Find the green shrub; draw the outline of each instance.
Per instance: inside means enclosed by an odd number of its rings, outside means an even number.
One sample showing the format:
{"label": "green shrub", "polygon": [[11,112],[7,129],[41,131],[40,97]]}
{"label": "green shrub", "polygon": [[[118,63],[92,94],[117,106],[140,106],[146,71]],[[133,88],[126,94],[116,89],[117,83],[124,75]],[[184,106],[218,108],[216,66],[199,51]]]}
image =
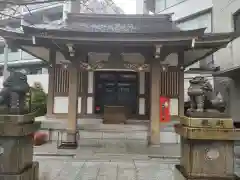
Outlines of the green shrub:
{"label": "green shrub", "polygon": [[[30,88],[30,96],[28,98],[28,106],[31,112],[35,112],[35,117],[44,116],[46,114],[47,108],[47,95],[44,91],[41,84],[39,83],[34,83],[34,86]],[[29,104],[29,103],[31,103],[30,107]]]}

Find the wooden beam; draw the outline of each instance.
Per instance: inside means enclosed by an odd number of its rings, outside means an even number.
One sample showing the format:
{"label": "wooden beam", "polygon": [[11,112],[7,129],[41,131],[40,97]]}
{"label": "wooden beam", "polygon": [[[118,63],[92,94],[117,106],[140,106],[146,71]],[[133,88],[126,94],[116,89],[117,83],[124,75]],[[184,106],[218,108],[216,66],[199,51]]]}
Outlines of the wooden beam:
{"label": "wooden beam", "polygon": [[53,114],[54,102],[54,95],[55,79],[55,73],[56,57],[56,51],[55,51],[51,49],[49,51],[49,56],[51,67],[48,68],[49,78],[48,88],[47,105],[47,116]]}
{"label": "wooden beam", "polygon": [[83,116],[87,114],[87,105],[88,89],[88,72],[86,71],[84,72],[82,72],[82,82],[83,80],[82,85],[82,102],[81,106],[82,110],[81,108],[81,113]]}

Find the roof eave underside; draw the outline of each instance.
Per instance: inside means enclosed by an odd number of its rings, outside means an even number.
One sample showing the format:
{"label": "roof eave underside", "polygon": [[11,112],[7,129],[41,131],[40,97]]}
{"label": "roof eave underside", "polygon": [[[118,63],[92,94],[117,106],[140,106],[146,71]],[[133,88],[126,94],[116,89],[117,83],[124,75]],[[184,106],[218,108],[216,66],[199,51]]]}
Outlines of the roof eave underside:
{"label": "roof eave underside", "polygon": [[[139,46],[142,45],[153,47],[156,45],[176,45],[180,47],[184,47],[185,53],[190,51],[193,55],[191,55],[191,60],[184,61],[184,66],[186,67],[196,62],[201,60],[227,45],[227,44],[238,36],[234,33],[207,34],[200,37],[201,30],[188,31],[191,36],[187,35],[186,31],[181,37],[181,33],[175,34],[173,32],[169,33],[133,33],[97,33],[97,35],[94,33],[87,33],[88,35],[87,37],[85,32],[84,35],[71,37],[67,36],[54,36],[50,34],[42,34],[36,33],[26,34],[18,32],[9,31],[4,29],[0,29],[0,35],[8,40],[17,42],[28,42],[30,46],[42,46],[43,45],[38,45],[38,41],[47,41],[57,43],[62,43],[66,44],[66,42],[76,44],[82,44],[80,45],[95,43],[99,45],[99,42],[106,44],[118,44],[123,46],[133,45]],[[193,56],[195,52],[203,49],[202,55],[199,51],[198,56]],[[36,44],[34,45],[32,43],[33,35],[36,40]],[[192,46],[192,40],[196,38],[195,43],[193,48]]]}

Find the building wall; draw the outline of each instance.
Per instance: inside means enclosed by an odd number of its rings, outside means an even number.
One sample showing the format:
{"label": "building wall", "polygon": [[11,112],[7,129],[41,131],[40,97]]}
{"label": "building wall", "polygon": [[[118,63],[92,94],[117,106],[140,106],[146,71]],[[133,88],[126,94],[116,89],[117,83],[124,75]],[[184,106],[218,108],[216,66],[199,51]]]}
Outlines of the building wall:
{"label": "building wall", "polygon": [[174,21],[177,21],[182,19],[207,10],[211,8],[212,8],[212,0],[200,0],[202,1],[196,0],[156,0],[156,13],[164,14],[173,13],[173,15],[172,17]]}
{"label": "building wall", "polygon": [[[202,1],[196,0],[156,0],[156,12],[160,14],[166,14],[173,13],[172,19],[175,21],[179,28],[185,30],[189,30],[201,28],[206,28],[206,33],[212,32],[212,14],[211,10],[212,6],[212,1],[210,0],[200,0]],[[213,59],[211,55],[200,62],[198,62],[188,67],[189,68],[207,68],[208,66],[212,66],[213,62]]]}
{"label": "building wall", "polygon": [[[160,95],[170,97],[170,114],[174,116],[178,114],[179,110],[178,99],[179,81],[179,77],[178,73],[175,68],[167,70],[169,72],[161,72],[160,91]],[[52,114],[68,114],[68,86],[69,88],[68,79],[68,74],[67,69],[59,69],[55,71],[55,80],[54,85],[55,83],[54,92],[54,104]],[[137,115],[144,116],[148,115],[149,109],[149,90],[151,87],[149,77],[149,73],[145,72],[140,72],[138,75],[138,104],[137,102],[138,111]],[[95,92],[94,87],[94,72],[87,72],[87,76],[83,80],[80,76],[79,87],[80,89],[84,88],[83,86],[83,82],[86,81],[87,89],[86,114],[89,115],[94,114],[94,96]],[[78,113],[81,114],[81,107],[85,105],[82,98],[84,95],[81,90],[79,90]]]}
{"label": "building wall", "polygon": [[[236,1],[222,0],[221,1],[217,0],[213,0],[213,32],[217,33],[226,32],[232,32],[234,29],[233,14],[237,12],[240,8],[240,1]],[[240,64],[240,55],[239,50],[240,42],[240,38],[238,38],[231,43],[225,48],[215,53],[214,56],[215,63],[221,67],[221,70],[225,70],[231,68],[235,66],[239,66]]]}
{"label": "building wall", "polygon": [[[238,1],[220,0],[222,1],[213,0],[213,32],[217,33],[226,32],[230,32],[234,31],[234,21],[233,16],[240,8],[240,2]],[[238,108],[240,101],[240,95],[239,97],[240,88],[239,79],[234,79],[228,82],[227,88],[223,85],[222,81],[227,78],[215,78],[214,82],[217,87],[216,89],[221,92],[227,102],[227,107],[234,121],[240,121],[239,119],[240,113]],[[235,67],[240,65],[240,55],[239,51],[240,43],[240,38],[236,38],[233,42],[228,44],[227,48],[222,49],[214,54],[214,60],[217,65],[220,66],[221,70],[228,70]]]}
{"label": "building wall", "polygon": [[147,9],[146,11],[144,0],[136,0],[136,14],[143,14],[147,13]]}
{"label": "building wall", "polygon": [[[196,0],[156,0],[156,13],[162,14],[166,14],[173,13],[172,19],[177,23],[178,27],[179,27],[184,30],[188,30],[200,28],[206,28],[206,32],[212,32],[213,27],[212,22],[212,14],[211,9],[213,5],[212,0],[200,0],[202,1]],[[184,76],[184,100],[187,101],[188,99],[187,90],[189,86],[189,81],[192,77],[201,75],[199,74],[191,74],[185,73]],[[206,60],[201,62],[202,67],[203,66],[211,65],[209,64],[212,63],[212,56],[211,56],[204,59]],[[192,68],[198,68],[200,67],[200,63],[198,62],[188,67],[187,69]],[[213,77],[210,75],[202,75],[207,77],[212,85],[214,84]]]}

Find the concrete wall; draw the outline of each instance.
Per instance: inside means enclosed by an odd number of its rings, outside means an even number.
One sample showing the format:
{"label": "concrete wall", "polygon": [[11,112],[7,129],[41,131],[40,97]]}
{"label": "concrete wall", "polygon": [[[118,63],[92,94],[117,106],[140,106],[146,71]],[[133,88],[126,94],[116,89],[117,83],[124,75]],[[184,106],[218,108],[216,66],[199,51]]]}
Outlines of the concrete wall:
{"label": "concrete wall", "polygon": [[[182,29],[183,30],[189,30],[201,28],[206,28],[206,33],[208,33],[212,31],[212,16],[211,9],[213,5],[211,0],[200,0],[202,1],[196,0],[186,0],[171,7],[166,9],[159,12],[160,14],[164,14],[173,13],[172,19],[177,22],[178,27]],[[210,56],[206,58],[200,63],[198,62],[190,66],[189,68],[199,68],[201,64],[201,67],[204,68],[212,65],[212,56]],[[158,4],[157,2],[156,5]]]}
{"label": "concrete wall", "polygon": [[157,13],[162,14],[174,13],[172,17],[174,21],[182,19],[193,15],[204,11],[211,8],[212,6],[212,0],[186,0],[162,11]]}
{"label": "concrete wall", "polygon": [[[230,32],[234,30],[233,15],[234,13],[240,9],[240,1],[236,1],[222,0],[221,1],[217,0],[213,0],[213,32],[217,33],[224,32]],[[225,48],[221,50],[214,54],[214,59],[215,63],[221,67],[221,70],[225,70],[231,68],[235,66],[239,66],[240,64],[240,55],[239,50],[240,42],[240,38],[238,38],[231,43]]]}
{"label": "concrete wall", "polygon": [[[234,31],[234,25],[233,14],[237,12],[240,8],[240,1],[218,0],[213,0],[213,32],[217,33],[226,32],[230,32]],[[240,117],[239,105],[240,103],[240,83],[238,79],[231,81],[226,89],[219,80],[222,81],[222,78],[215,78],[216,89],[222,93],[224,97],[227,101],[227,105],[228,111],[232,117],[234,121],[240,121],[239,117]],[[216,65],[220,66],[221,70],[226,70],[240,65],[240,55],[239,51],[240,43],[240,37],[231,43],[229,43],[227,47],[219,51],[214,54],[214,61]]]}

